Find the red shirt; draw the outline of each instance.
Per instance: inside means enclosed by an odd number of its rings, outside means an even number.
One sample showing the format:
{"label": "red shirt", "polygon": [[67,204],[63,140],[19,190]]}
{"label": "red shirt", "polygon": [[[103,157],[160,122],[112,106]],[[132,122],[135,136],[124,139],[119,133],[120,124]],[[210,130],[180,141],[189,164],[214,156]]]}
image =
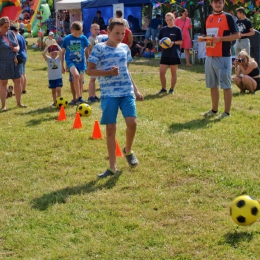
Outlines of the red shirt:
{"label": "red shirt", "polygon": [[131,29],[126,28],[125,31],[125,35],[123,40],[122,43],[124,43],[128,45],[129,44],[128,41],[128,37],[131,31],[129,30]]}

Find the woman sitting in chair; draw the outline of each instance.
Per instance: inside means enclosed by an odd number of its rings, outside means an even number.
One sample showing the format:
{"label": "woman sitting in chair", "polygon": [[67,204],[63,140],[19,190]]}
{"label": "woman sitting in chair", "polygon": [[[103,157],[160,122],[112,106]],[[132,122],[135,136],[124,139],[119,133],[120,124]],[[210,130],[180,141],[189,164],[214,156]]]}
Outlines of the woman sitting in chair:
{"label": "woman sitting in chair", "polygon": [[249,93],[254,94],[256,90],[257,91],[260,90],[260,73],[257,62],[252,58],[250,56],[246,51],[244,48],[238,55],[234,63],[235,65],[235,69],[236,75],[233,80],[240,90],[240,94],[244,94],[247,89]]}

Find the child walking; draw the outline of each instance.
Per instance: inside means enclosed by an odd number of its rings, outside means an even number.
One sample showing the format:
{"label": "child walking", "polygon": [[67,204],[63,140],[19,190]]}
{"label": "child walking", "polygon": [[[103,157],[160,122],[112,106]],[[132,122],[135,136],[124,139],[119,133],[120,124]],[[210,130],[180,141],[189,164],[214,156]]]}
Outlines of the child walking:
{"label": "child walking", "polygon": [[76,21],[71,24],[71,33],[65,37],[61,47],[62,47],[61,63],[62,65],[62,73],[65,73],[64,58],[65,53],[65,60],[69,70],[73,76],[73,81],[76,97],[76,103],[77,105],[85,102],[82,97],[83,89],[83,76],[86,69],[86,60],[88,57],[88,48],[87,48],[90,44],[88,40],[82,33],[82,26],[81,22]]}
{"label": "child walking", "polygon": [[[42,54],[44,58],[48,65],[48,71],[49,87],[52,91],[53,104],[51,105],[56,108],[55,102],[57,98],[61,96],[61,87],[63,86],[61,68],[61,61],[60,57],[62,49],[58,46],[60,45],[51,45],[50,47],[46,46]],[[47,51],[48,51],[50,56],[46,55]]]}
{"label": "child walking", "polygon": [[128,163],[132,167],[137,166],[138,161],[132,150],[132,146],[136,130],[136,117],[135,95],[137,100],[143,100],[143,96],[138,90],[136,86],[132,83],[132,79],[127,67],[127,62],[132,61],[130,50],[126,44],[121,43],[124,37],[125,31],[125,25],[123,19],[113,18],[110,23],[108,29],[108,41],[95,45],[88,59],[88,74],[91,76],[98,76],[101,92],[101,106],[102,112],[101,123],[106,125],[107,146],[109,158],[109,167],[105,172],[98,175],[99,178],[103,178],[118,173],[116,162],[116,143],[115,139],[116,131],[116,123],[118,111],[118,107],[121,110],[126,123],[126,144],[123,152]]}

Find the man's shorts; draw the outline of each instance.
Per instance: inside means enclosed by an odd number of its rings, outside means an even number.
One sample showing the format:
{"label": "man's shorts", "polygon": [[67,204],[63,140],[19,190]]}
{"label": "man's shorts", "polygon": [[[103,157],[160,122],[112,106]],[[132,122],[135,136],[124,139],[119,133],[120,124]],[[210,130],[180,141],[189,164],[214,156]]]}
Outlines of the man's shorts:
{"label": "man's shorts", "polygon": [[215,88],[220,86],[221,89],[230,89],[232,88],[231,84],[232,64],[232,58],[230,57],[211,57],[207,56],[206,59],[205,64],[205,68],[206,84],[207,88]]}
{"label": "man's shorts", "polygon": [[58,87],[62,87],[63,86],[62,79],[57,79],[55,80],[49,80],[49,87],[50,89],[54,89]]}
{"label": "man's shorts", "polygon": [[21,75],[24,75],[25,73],[25,66],[26,60],[23,60],[23,63],[19,64],[19,68]]}
{"label": "man's shorts", "polygon": [[159,30],[157,29],[155,29],[148,27],[145,34],[145,39],[147,39],[147,41],[150,37],[151,34],[152,36],[152,40],[155,40],[158,35]]}
{"label": "man's shorts", "polygon": [[102,110],[102,115],[100,123],[105,125],[110,124],[115,124],[117,121],[117,116],[119,107],[124,117],[124,118],[129,117],[137,117],[136,114],[136,109],[135,100],[134,96],[128,96],[124,97],[117,97],[119,98],[113,97],[101,98],[101,102],[100,106]]}

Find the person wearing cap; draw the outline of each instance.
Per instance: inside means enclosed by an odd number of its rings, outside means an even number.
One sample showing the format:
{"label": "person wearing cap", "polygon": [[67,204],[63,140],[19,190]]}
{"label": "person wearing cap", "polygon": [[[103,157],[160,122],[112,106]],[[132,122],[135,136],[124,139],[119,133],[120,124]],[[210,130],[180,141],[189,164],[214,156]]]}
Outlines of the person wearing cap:
{"label": "person wearing cap", "polygon": [[[11,30],[15,33],[18,43],[20,47],[18,54],[21,59],[22,59],[22,63],[18,64],[20,70],[21,76],[21,90],[22,94],[25,94],[26,92],[26,80],[25,67],[27,59],[27,47],[25,39],[19,32],[17,27],[13,26],[10,26],[10,30]],[[22,32],[23,32],[22,28],[21,31]]]}
{"label": "person wearing cap", "polygon": [[27,107],[21,103],[21,75],[20,70],[18,65],[17,54],[20,48],[17,40],[16,36],[13,31],[9,30],[10,26],[10,21],[8,17],[1,17],[0,20],[0,97],[2,106],[0,111],[6,111],[6,96],[8,79],[12,79],[14,83],[14,88],[17,105],[19,107]]}
{"label": "person wearing cap", "polygon": [[[61,87],[63,86],[61,68],[61,51],[62,51],[59,45],[57,44],[55,45],[46,46],[43,52],[42,53],[43,58],[44,58],[48,65],[48,73],[49,87],[52,91],[52,95],[53,101],[52,107],[56,107],[55,102],[57,98],[61,96]],[[47,50],[49,53],[49,55],[47,55]]]}
{"label": "person wearing cap", "polygon": [[106,29],[105,28],[105,23],[103,17],[101,17],[101,11],[98,11],[96,12],[97,16],[93,18],[92,23],[93,24],[95,23],[99,25],[100,26],[100,30]]}
{"label": "person wearing cap", "polygon": [[56,40],[54,38],[54,34],[51,30],[51,32],[49,32],[49,35],[45,42],[45,45],[46,47],[57,44]]}

